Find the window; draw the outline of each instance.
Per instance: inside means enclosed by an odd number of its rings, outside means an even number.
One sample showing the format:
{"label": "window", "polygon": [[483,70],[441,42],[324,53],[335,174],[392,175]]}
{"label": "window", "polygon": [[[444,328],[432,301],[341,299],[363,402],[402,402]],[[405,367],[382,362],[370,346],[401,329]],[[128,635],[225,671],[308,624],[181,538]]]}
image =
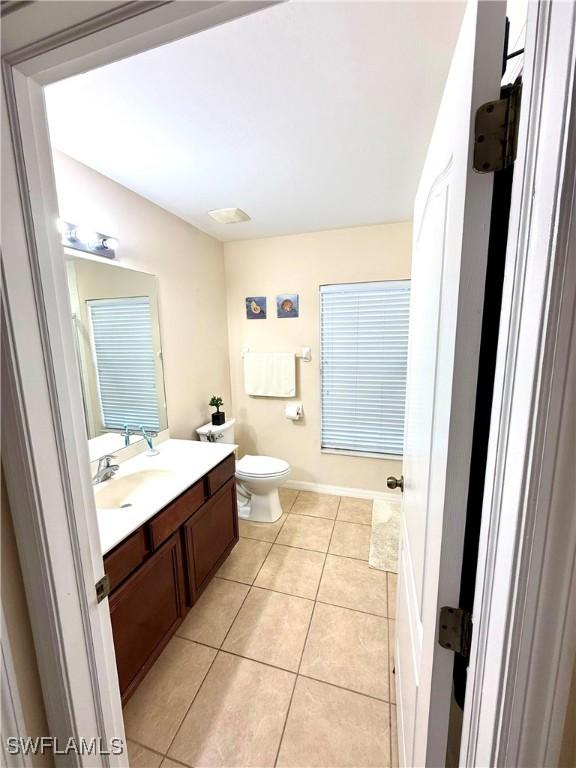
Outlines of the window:
{"label": "window", "polygon": [[403,446],[410,289],[410,280],[321,286],[321,387],[322,413],[321,444],[323,449],[379,454],[402,455]]}
{"label": "window", "polygon": [[160,426],[150,300],[148,296],[111,299],[95,299],[87,301],[91,324],[94,357],[103,427],[109,429],[122,429],[126,423],[133,429],[142,425],[152,430],[159,430]]}

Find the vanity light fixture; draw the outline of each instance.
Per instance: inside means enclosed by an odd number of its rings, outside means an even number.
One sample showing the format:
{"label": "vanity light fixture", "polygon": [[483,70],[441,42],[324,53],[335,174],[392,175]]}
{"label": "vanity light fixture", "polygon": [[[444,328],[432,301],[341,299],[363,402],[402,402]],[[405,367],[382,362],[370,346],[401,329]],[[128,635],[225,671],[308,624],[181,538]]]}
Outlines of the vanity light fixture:
{"label": "vanity light fixture", "polygon": [[84,252],[100,256],[112,260],[117,260],[118,240],[110,236],[58,219],[57,227],[61,235],[61,241],[63,246]]}
{"label": "vanity light fixture", "polygon": [[219,223],[226,224],[238,223],[251,220],[251,217],[241,209],[237,208],[222,208],[207,212],[213,219]]}

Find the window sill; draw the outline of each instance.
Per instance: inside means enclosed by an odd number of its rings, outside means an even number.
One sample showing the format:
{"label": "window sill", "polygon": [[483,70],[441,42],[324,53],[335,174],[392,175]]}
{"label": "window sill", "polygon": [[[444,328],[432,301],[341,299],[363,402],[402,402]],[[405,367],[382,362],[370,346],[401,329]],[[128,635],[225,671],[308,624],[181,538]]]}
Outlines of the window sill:
{"label": "window sill", "polygon": [[347,456],[353,457],[370,458],[386,460],[403,461],[403,455],[395,454],[386,454],[340,449],[321,448],[321,453],[323,454]]}

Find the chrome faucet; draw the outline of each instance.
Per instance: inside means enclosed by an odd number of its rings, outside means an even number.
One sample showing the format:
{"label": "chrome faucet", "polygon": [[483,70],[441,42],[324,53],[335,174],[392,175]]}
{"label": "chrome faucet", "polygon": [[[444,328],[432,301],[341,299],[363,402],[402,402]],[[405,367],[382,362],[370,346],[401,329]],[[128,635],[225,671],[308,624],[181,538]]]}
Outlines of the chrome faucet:
{"label": "chrome faucet", "polygon": [[112,455],[106,455],[99,458],[98,463],[98,468],[92,480],[94,485],[111,479],[119,468],[119,465],[110,463],[116,458]]}
{"label": "chrome faucet", "polygon": [[152,438],[157,437],[158,433],[155,431],[147,431],[143,425],[140,425],[140,431],[143,437],[146,441],[148,448],[147,455],[152,456],[158,455],[159,451],[156,449],[154,447]]}

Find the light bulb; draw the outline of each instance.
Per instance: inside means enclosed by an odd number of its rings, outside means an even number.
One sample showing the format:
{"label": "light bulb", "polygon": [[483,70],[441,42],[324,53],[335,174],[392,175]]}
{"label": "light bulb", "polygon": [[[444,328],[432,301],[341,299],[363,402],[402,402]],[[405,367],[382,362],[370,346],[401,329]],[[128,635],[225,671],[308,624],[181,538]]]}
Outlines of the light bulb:
{"label": "light bulb", "polygon": [[119,243],[115,238],[110,237],[106,237],[101,239],[101,246],[106,249],[115,251],[118,247]]}
{"label": "light bulb", "polygon": [[94,231],[83,227],[78,229],[76,235],[79,240],[87,246],[92,247],[96,247],[99,243],[99,239],[98,234]]}

